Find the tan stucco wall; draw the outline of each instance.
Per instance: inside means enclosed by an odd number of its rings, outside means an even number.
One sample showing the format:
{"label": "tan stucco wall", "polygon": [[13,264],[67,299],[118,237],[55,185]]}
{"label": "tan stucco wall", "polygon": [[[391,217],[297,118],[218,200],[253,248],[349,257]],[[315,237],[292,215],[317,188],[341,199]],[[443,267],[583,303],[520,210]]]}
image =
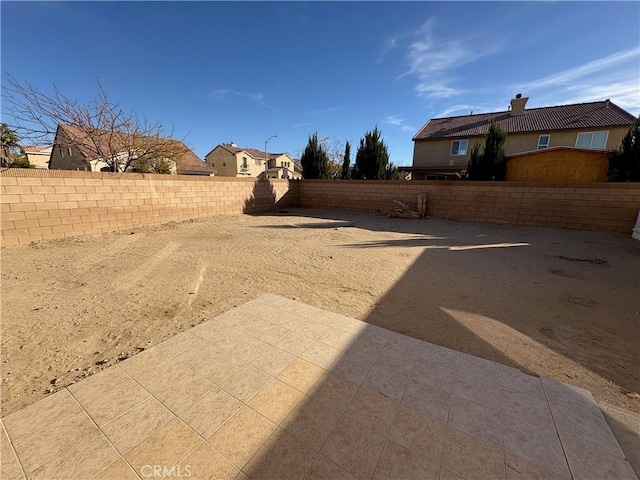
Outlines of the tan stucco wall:
{"label": "tan stucco wall", "polygon": [[[451,166],[466,167],[472,147],[477,143],[484,147],[484,136],[451,138],[441,140],[423,141],[414,141],[414,147],[413,166],[435,166],[442,167]],[[616,127],[614,128],[586,129],[544,132],[538,132],[530,134],[512,134],[507,136],[505,143],[505,150],[508,155],[536,150],[538,143],[539,135],[550,134],[549,148],[561,146],[575,147],[578,133],[598,131],[609,131],[606,146],[606,150],[618,148],[624,135],[628,132],[629,127]],[[450,155],[452,141],[468,139],[467,155],[462,156]]]}
{"label": "tan stucco wall", "polygon": [[[244,151],[234,154],[221,147],[217,147],[205,157],[206,163],[212,166],[215,172],[215,176],[240,177],[258,177],[264,170],[264,161],[258,158],[260,165],[256,165],[256,159]],[[243,170],[242,166],[243,158],[247,158],[247,168]],[[223,165],[226,159],[226,166]]]}
{"label": "tan stucco wall", "polygon": [[26,153],[27,158],[30,164],[39,167],[44,168],[48,168],[48,164],[51,155],[51,151],[47,152],[41,153],[32,153],[30,152]]}

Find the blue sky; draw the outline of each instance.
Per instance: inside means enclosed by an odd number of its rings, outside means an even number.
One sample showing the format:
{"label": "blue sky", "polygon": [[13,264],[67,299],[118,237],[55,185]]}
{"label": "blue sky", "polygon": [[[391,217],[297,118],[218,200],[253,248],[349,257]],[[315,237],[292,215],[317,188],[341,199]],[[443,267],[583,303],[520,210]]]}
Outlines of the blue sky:
{"label": "blue sky", "polygon": [[352,144],[352,162],[360,138],[376,125],[381,129],[394,164],[411,165],[413,147],[412,137],[429,118],[505,110],[516,92],[530,97],[527,108],[609,99],[636,115],[640,114],[640,3],[636,2],[371,2],[232,2],[2,2],[1,65],[4,83],[7,74],[49,92],[53,83],[69,95],[85,102],[95,96],[98,76],[112,99],[154,121],[160,120],[202,158],[219,143],[232,141],[241,146],[263,149],[266,138],[278,133],[269,143],[269,150],[299,153],[311,133]]}

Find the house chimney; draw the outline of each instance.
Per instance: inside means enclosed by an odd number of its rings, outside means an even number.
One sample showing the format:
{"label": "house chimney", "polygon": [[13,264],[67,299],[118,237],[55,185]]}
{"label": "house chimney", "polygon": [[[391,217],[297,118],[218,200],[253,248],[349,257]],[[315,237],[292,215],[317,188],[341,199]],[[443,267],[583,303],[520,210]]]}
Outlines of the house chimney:
{"label": "house chimney", "polygon": [[510,103],[511,107],[511,116],[520,115],[524,114],[526,104],[528,100],[528,96],[523,98],[521,93],[518,93],[514,99],[512,99]]}

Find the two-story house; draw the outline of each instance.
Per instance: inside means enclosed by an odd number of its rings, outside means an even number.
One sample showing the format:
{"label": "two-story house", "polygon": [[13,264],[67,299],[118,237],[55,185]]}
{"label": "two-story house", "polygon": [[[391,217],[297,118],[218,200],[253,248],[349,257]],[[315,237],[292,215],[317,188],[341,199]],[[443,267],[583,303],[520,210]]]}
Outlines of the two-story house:
{"label": "two-story house", "polygon": [[[49,169],[54,170],[109,171],[108,165],[97,152],[107,152],[116,156],[119,163],[126,164],[131,157],[135,163],[135,154],[134,142],[129,141],[131,136],[122,133],[97,130],[92,136],[88,136],[83,129],[73,125],[60,124],[57,129],[49,163]],[[189,175],[210,176],[214,171],[180,140],[162,139],[161,152],[172,157],[166,159],[172,164],[171,173],[181,175]],[[156,141],[153,137],[135,137],[142,140],[141,144],[148,148]]]}
{"label": "two-story house", "polygon": [[257,149],[240,147],[233,143],[219,144],[205,156],[205,161],[213,168],[216,176],[244,177],[265,178],[282,178],[297,179],[301,178],[301,168],[298,162],[286,153],[268,153],[269,159],[265,165],[265,152]]}
{"label": "two-story house", "polygon": [[567,158],[567,150],[571,150],[572,155],[594,156],[595,151],[599,152],[600,162],[606,162],[606,151],[619,147],[623,136],[627,133],[635,117],[608,100],[596,102],[526,109],[527,98],[517,94],[507,111],[442,118],[435,118],[428,121],[413,138],[414,144],[413,167],[403,169],[411,171],[413,180],[441,180],[456,178],[456,174],[467,168],[472,147],[476,144],[484,145],[484,138],[492,122],[498,124],[507,135],[504,147],[507,155],[511,157],[527,154],[528,159],[541,156],[535,152],[544,151],[545,160]]}

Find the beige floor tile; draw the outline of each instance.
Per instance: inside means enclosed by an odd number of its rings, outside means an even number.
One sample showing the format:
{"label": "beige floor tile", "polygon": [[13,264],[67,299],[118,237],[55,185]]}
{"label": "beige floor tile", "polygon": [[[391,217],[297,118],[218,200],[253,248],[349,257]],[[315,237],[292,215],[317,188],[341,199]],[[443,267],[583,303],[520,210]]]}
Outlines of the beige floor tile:
{"label": "beige floor tile", "polygon": [[348,348],[354,342],[357,337],[349,333],[333,328],[329,327],[325,332],[318,340],[320,342],[340,350],[344,350]]}
{"label": "beige floor tile", "polygon": [[140,478],[126,461],[123,456],[101,472],[91,480],[139,480]]}
{"label": "beige floor tile", "polygon": [[206,442],[201,445],[179,464],[180,471],[184,473],[184,477],[193,480],[233,480],[240,471],[236,467],[210,445]]}
{"label": "beige floor tile", "polygon": [[57,419],[74,413],[79,410],[79,405],[66,388],[54,394],[50,395],[39,401],[13,413],[7,416],[2,419],[7,432],[10,439],[14,442],[20,438],[42,428],[46,427]]}
{"label": "beige floor tile", "polygon": [[121,454],[125,453],[148,437],[161,427],[176,417],[176,416],[154,398],[151,398],[120,416],[102,427],[103,432]]}
{"label": "beige floor tile", "polygon": [[218,386],[230,394],[244,402],[246,402],[269,382],[273,377],[269,374],[262,371],[249,364],[245,364],[240,366],[233,370],[229,376],[222,381],[218,383]]}
{"label": "beige floor tile", "polygon": [[317,451],[320,451],[322,447],[340,419],[341,415],[325,405],[308,397],[304,397],[298,404],[281,423],[281,428],[285,430]]}
{"label": "beige floor tile", "polygon": [[625,460],[616,456],[611,455],[589,444],[571,439],[563,439],[563,443],[574,480],[612,479],[610,480],[636,480],[636,476],[629,463]]}
{"label": "beige floor tile", "polygon": [[315,341],[312,337],[309,337],[298,332],[291,331],[274,344],[276,347],[293,355],[298,355],[301,353]]}
{"label": "beige floor tile", "polygon": [[277,429],[242,469],[252,480],[296,480],[301,479],[317,455],[316,452],[286,432]]}
{"label": "beige floor tile", "polygon": [[332,328],[344,331],[353,335],[358,335],[365,330],[368,324],[359,320],[332,312],[322,311],[318,316],[318,321]]}
{"label": "beige floor tile", "polygon": [[385,443],[384,437],[374,433],[358,423],[346,417],[340,421],[322,449],[321,453],[361,480],[371,480]]}
{"label": "beige floor tile", "polygon": [[376,364],[380,364],[386,366],[391,370],[398,372],[409,372],[414,366],[417,358],[410,353],[411,352],[396,350],[388,345],[383,348],[376,361]]}
{"label": "beige floor tile", "polygon": [[478,404],[493,408],[495,411],[499,411],[498,389],[497,382],[487,381],[482,377],[469,374],[458,370],[455,375],[452,392],[456,395]]}
{"label": "beige floor tile", "polygon": [[30,474],[28,478],[36,480],[40,479],[47,480],[56,479],[91,478],[121,457],[100,431],[96,430],[42,465]]}
{"label": "beige floor tile", "polygon": [[193,370],[195,372],[209,381],[214,384],[218,384],[230,375],[235,369],[244,364],[244,362],[233,356],[227,354],[227,352],[223,352],[209,356],[203,356],[193,362],[190,366]]}
{"label": "beige floor tile", "polygon": [[23,472],[19,462],[6,434],[5,430],[0,424],[0,478],[8,480],[18,480],[25,476]]}
{"label": "beige floor tile", "polygon": [[361,384],[369,373],[375,360],[359,354],[359,353],[348,350],[345,350],[342,355],[337,358],[329,368],[329,371],[350,381],[357,384]]}
{"label": "beige floor tile", "polygon": [[492,408],[487,409],[482,406],[461,398],[454,395],[451,400],[449,419],[449,424],[459,430],[475,436],[495,445],[502,449],[502,438],[500,414]]}
{"label": "beige floor tile", "polygon": [[375,432],[383,436],[387,436],[394,422],[396,414],[400,406],[400,402],[371,389],[361,387],[356,394],[350,404],[345,415]]}
{"label": "beige floor tile", "polygon": [[437,386],[437,387],[451,391],[455,374],[455,362],[452,360],[442,360],[437,357],[424,359],[417,359],[410,373],[410,381],[417,383],[424,383]]}
{"label": "beige floor tile", "polygon": [[225,312],[218,316],[212,319],[227,326],[233,326],[242,321],[246,320],[247,316],[252,316],[238,307],[233,309]]}
{"label": "beige floor tile", "polygon": [[437,465],[440,465],[445,440],[446,428],[445,423],[435,419],[421,415],[409,408],[401,406],[389,435],[389,439],[392,440]]}
{"label": "beige floor tile", "polygon": [[344,469],[321,454],[318,454],[305,476],[302,480],[356,480],[356,478]]}
{"label": "beige floor tile", "polygon": [[257,355],[249,362],[255,367],[273,376],[277,375],[293,361],[296,357],[275,347],[269,345],[262,351],[257,353]]}
{"label": "beige floor tile", "polygon": [[626,458],[599,408],[596,408],[588,411],[582,410],[577,410],[572,407],[550,402],[550,406],[552,411],[556,426],[562,440],[569,438],[588,443],[600,449],[605,452],[620,458]]}
{"label": "beige floor tile", "polygon": [[156,398],[175,414],[178,415],[191,406],[197,400],[209,391],[215,388],[214,384],[208,381],[195,373],[190,373],[185,376],[178,379],[175,383],[156,394]]}
{"label": "beige floor tile", "polygon": [[245,406],[233,416],[208,439],[208,442],[227,458],[236,466],[242,468],[276,429],[276,425],[250,408]]}
{"label": "beige floor tile", "polygon": [[346,379],[328,372],[316,383],[312,390],[308,392],[308,395],[324,404],[341,413],[345,412],[349,404],[355,395],[359,387],[358,385]]}
{"label": "beige floor tile", "polygon": [[415,357],[423,352],[426,342],[423,342],[415,338],[394,332],[393,331],[387,342],[386,346],[398,352],[401,352]]}
{"label": "beige floor tile", "polygon": [[441,470],[440,476],[440,480],[468,480],[461,476],[447,469],[443,468]]}
{"label": "beige floor tile", "polygon": [[126,454],[125,457],[139,476],[149,478],[149,466],[161,466],[169,471],[176,471],[176,467],[192,452],[205,441],[183,422],[179,419],[175,418]]}
{"label": "beige floor tile", "polygon": [[595,400],[590,392],[584,389],[556,381],[550,378],[542,376],[541,379],[547,399],[552,402],[564,405],[580,411],[589,410],[597,406]]}
{"label": "beige floor tile", "polygon": [[496,383],[497,381],[497,363],[475,356],[460,352],[457,352],[457,359],[456,370],[479,377],[487,382]]}
{"label": "beige floor tile", "polygon": [[71,386],[69,390],[96,423],[100,427],[152,396],[149,393],[116,366],[115,366]]}
{"label": "beige floor tile", "polygon": [[391,331],[374,325],[367,324],[364,328],[357,333],[357,337],[361,340],[374,342],[382,345],[386,344],[391,334]]}
{"label": "beige floor tile", "polygon": [[555,428],[553,424],[553,419],[549,405],[546,399],[542,399],[520,391],[513,390],[503,386],[499,386],[500,406],[501,412],[534,424],[541,424],[546,426],[551,429]]}
{"label": "beige floor tile", "polygon": [[279,380],[303,392],[308,392],[313,389],[315,384],[325,375],[326,370],[320,368],[313,364],[299,358],[296,359],[277,376]]}
{"label": "beige floor tile", "polygon": [[243,406],[242,402],[220,389],[214,387],[214,389],[208,392],[197,400],[186,410],[179,416],[182,420],[204,438],[208,437],[228,419]]}
{"label": "beige floor tile", "polygon": [[122,369],[151,393],[155,394],[165,389],[178,379],[189,374],[190,370],[173,358],[156,347],[153,347],[119,364]]}
{"label": "beige floor tile", "polygon": [[235,480],[252,480],[243,473],[245,472],[240,471],[236,476],[234,479]]}
{"label": "beige floor tile", "polygon": [[74,400],[75,408],[71,409],[59,410],[60,416],[48,419],[42,423],[40,429],[19,438],[12,443],[23,468],[28,476],[47,461],[56,456],[90,434],[99,431],[94,423]]}
{"label": "beige floor tile", "polygon": [[299,355],[299,357],[323,369],[329,369],[335,361],[342,356],[342,351],[324,344],[318,341],[317,341],[312,344]]}
{"label": "beige floor tile", "polygon": [[212,319],[201,323],[187,330],[190,334],[194,335],[203,339],[207,339],[212,336],[222,331],[227,331],[229,327],[216,320]]}
{"label": "beige floor tile", "polygon": [[260,352],[264,351],[270,345],[243,333],[244,339],[225,352],[225,354],[241,362],[248,363]]}
{"label": "beige floor tile", "polygon": [[422,347],[414,354],[418,359],[427,360],[442,365],[448,365],[454,368],[457,362],[457,352],[454,350],[427,342],[423,342]]}
{"label": "beige floor tile", "polygon": [[276,324],[265,322],[265,325],[263,325],[258,328],[251,333],[254,337],[266,343],[271,345],[275,345],[279,340],[292,331]]}
{"label": "beige floor tile", "polygon": [[176,360],[193,370],[196,371],[198,367],[208,360],[208,359],[215,358],[220,354],[221,349],[207,341],[196,336],[192,335],[193,340],[190,345],[185,348],[181,351],[174,354]]}
{"label": "beige floor tile", "polygon": [[447,431],[446,441],[442,459],[442,467],[455,473],[467,479],[482,480],[502,480],[506,479],[504,454],[502,450],[484,441],[453,428],[449,427]]}
{"label": "beige floor tile", "polygon": [[517,456],[508,453],[505,455],[506,459],[506,470],[507,480],[567,480],[571,478],[570,476],[562,476],[539,465]]}
{"label": "beige floor tile", "polygon": [[317,321],[309,321],[297,327],[294,331],[304,335],[312,338],[317,339],[325,334],[329,329],[326,325]]}
{"label": "beige floor tile", "polygon": [[499,364],[497,365],[498,377],[498,384],[528,395],[543,399],[546,399],[544,389],[541,381],[539,377],[526,374],[516,368]]}
{"label": "beige floor tile", "polygon": [[542,425],[535,425],[507,415],[502,415],[503,440],[505,452],[516,455],[550,470],[561,476],[567,475],[569,471],[560,441],[555,430],[546,428]]}
{"label": "beige floor tile", "polygon": [[362,382],[362,386],[379,392],[384,395],[393,399],[399,401],[403,398],[406,389],[409,382],[409,373],[404,371],[396,371],[376,362]]}
{"label": "beige floor tile", "polygon": [[418,456],[407,449],[389,440],[386,444],[380,459],[374,476],[374,480],[440,480],[440,467]]}
{"label": "beige floor tile", "polygon": [[170,338],[158,344],[157,348],[170,355],[176,357],[191,347],[202,341],[200,337],[193,335],[190,331],[186,331]]}
{"label": "beige floor tile", "polygon": [[356,354],[369,360],[372,364],[376,362],[385,348],[385,345],[368,340],[357,337],[353,343],[348,350],[351,353]]}
{"label": "beige floor tile", "polygon": [[276,379],[272,379],[268,384],[253,397],[249,400],[248,405],[262,415],[276,424],[280,424],[291,411],[304,397],[303,393],[284,383]]}
{"label": "beige floor tile", "polygon": [[441,384],[437,386],[431,384],[416,382],[410,382],[407,386],[405,393],[402,399],[402,404],[415,410],[424,415],[432,417],[446,423],[448,419],[451,396],[449,389],[443,389]]}
{"label": "beige floor tile", "polygon": [[234,329],[234,328],[222,326],[220,329],[210,336],[208,336],[205,340],[215,348],[218,352],[226,352],[235,348],[249,337],[245,334]]}

